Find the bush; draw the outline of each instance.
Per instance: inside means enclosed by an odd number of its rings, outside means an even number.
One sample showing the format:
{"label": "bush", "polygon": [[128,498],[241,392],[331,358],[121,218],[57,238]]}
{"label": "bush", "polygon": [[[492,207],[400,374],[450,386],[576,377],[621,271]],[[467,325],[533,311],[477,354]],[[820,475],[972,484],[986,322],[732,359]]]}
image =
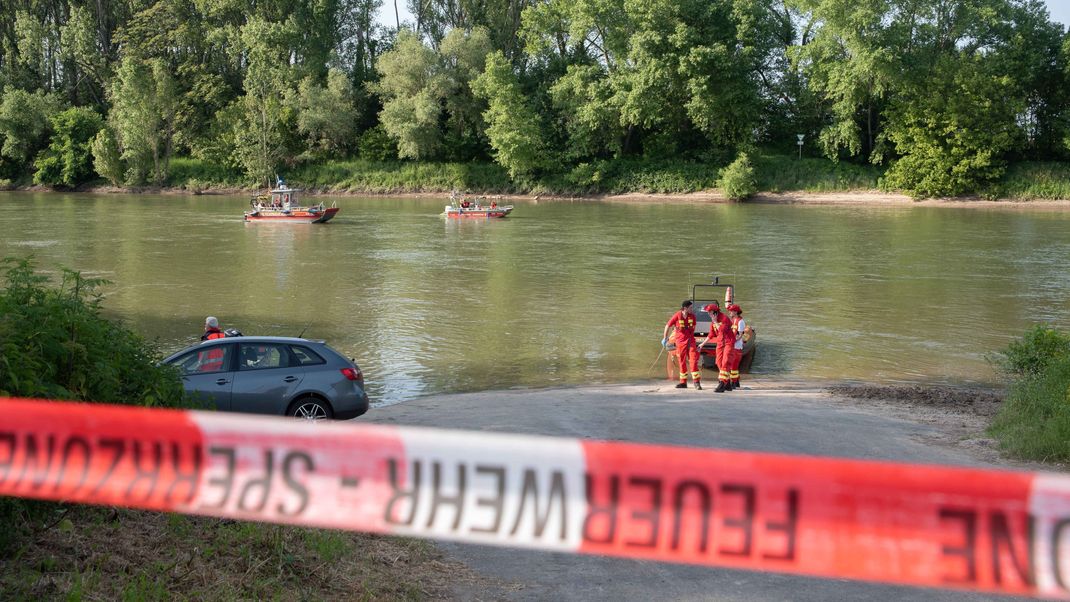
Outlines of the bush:
{"label": "bush", "polygon": [[1037,325],[1028,331],[1020,341],[1013,342],[995,358],[995,362],[1001,369],[1015,376],[1037,375],[1043,372],[1054,363],[1070,360],[1070,336],[1047,326]]}
{"label": "bush", "polygon": [[178,376],[172,369],[155,365],[161,356],[153,346],[124,326],[101,317],[100,296],[95,290],[105,281],[84,278],[79,273],[64,269],[61,283],[49,287],[46,277],[36,273],[29,259],[6,258],[1,264],[6,287],[0,291],[0,396],[16,396],[115,403],[132,405],[177,407],[182,404],[184,392]]}
{"label": "bush", "polygon": [[380,124],[364,132],[360,137],[358,144],[358,151],[361,158],[368,161],[375,161],[380,162],[394,160],[398,157],[396,144]]}
{"label": "bush", "polygon": [[1005,451],[1025,459],[1048,461],[1070,461],[1070,357],[1063,355],[1055,358],[1040,371],[1019,377],[1012,386],[1008,397],[989,432],[1000,441],[1000,445]]}
{"label": "bush", "polygon": [[[103,318],[100,313],[100,296],[95,292],[102,280],[84,278],[76,272],[65,270],[59,286],[48,286],[46,277],[36,273],[28,259],[18,260],[7,258],[1,262],[5,286],[0,292],[0,396],[13,396],[103,402],[147,406],[178,406],[183,404],[184,392],[177,373],[172,368],[156,366],[161,354],[141,337],[118,323]],[[9,549],[23,537],[61,516],[58,504],[12,498],[0,498],[0,521],[5,527],[0,533],[0,552]]]}
{"label": "bush", "polygon": [[36,171],[33,182],[40,184],[73,187],[93,177],[91,144],[94,138],[103,127],[103,119],[93,110],[82,107],[75,107],[59,113],[52,118],[53,135],[49,146],[35,162]]}
{"label": "bush", "polygon": [[731,200],[742,200],[757,192],[757,184],[754,170],[749,157],[746,153],[740,153],[737,159],[722,171],[719,184],[727,198]]}
{"label": "bush", "polygon": [[91,145],[94,159],[94,169],[100,176],[105,178],[114,186],[121,186],[126,168],[121,156],[117,141],[113,132],[110,127],[105,126],[98,132]]}

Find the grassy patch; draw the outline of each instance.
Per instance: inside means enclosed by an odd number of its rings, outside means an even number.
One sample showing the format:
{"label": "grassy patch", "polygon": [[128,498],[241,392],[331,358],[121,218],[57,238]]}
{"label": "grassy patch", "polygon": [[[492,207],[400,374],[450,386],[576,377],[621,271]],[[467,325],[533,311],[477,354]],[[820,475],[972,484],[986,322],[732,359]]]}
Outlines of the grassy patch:
{"label": "grassy patch", "polygon": [[1013,455],[1026,459],[1059,462],[1070,461],[1070,335],[1042,326],[1037,326],[1028,332],[1021,340],[1013,343],[993,361],[1013,380],[1009,394],[989,432],[999,440],[1002,448]]}
{"label": "grassy patch", "polygon": [[0,554],[0,591],[4,599],[89,600],[192,600],[271,599],[418,600],[446,598],[450,583],[465,582],[493,588],[496,584],[482,580],[464,566],[444,559],[431,543],[417,540],[136,511],[78,507],[64,508],[56,526],[36,534],[30,542]]}
{"label": "grassy patch", "polygon": [[828,159],[807,157],[802,158],[786,155],[763,154],[753,157],[760,191],[775,192],[803,191],[808,192],[836,192],[877,189],[884,172],[883,168],[871,165],[861,165],[844,162],[834,162]]}
{"label": "grassy patch", "polygon": [[1070,162],[1019,162],[1011,165],[1002,179],[985,192],[985,196],[993,198],[1003,198],[1023,200],[1043,199],[1047,200],[1070,199]]}

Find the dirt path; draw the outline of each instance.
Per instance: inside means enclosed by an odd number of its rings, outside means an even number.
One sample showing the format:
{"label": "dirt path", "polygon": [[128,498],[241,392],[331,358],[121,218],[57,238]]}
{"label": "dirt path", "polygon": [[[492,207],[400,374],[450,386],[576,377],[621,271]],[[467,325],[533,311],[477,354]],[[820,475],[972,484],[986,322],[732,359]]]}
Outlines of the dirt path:
{"label": "dirt path", "polygon": [[[754,380],[744,390],[718,394],[710,390],[678,390],[665,382],[541,390],[516,390],[427,397],[372,411],[368,417],[372,422],[631,441],[813,455],[969,466],[1005,466],[983,434],[986,414],[995,402],[989,393],[973,392],[939,402],[939,394],[932,399],[887,389],[829,390],[829,384]],[[483,574],[511,585],[504,590],[486,591],[460,585],[453,588],[456,598],[537,600],[552,599],[615,600],[688,599],[748,600],[759,599],[823,600],[887,599],[906,600],[987,600],[979,595],[790,576],[525,551],[507,551],[472,545],[439,544],[445,552]],[[925,404],[927,413],[908,403]]]}

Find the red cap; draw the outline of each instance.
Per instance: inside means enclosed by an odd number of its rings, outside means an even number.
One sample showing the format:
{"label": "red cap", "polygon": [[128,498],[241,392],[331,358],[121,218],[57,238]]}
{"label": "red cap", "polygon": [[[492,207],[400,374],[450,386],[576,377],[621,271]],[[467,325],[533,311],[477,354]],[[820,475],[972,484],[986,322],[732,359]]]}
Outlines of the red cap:
{"label": "red cap", "polygon": [[719,310],[720,309],[718,304],[713,303],[705,305],[702,309],[706,312],[711,312],[715,310],[715,309]]}
{"label": "red cap", "polygon": [[735,304],[731,304],[727,306],[727,311],[731,311],[742,314],[742,311],[739,305]]}

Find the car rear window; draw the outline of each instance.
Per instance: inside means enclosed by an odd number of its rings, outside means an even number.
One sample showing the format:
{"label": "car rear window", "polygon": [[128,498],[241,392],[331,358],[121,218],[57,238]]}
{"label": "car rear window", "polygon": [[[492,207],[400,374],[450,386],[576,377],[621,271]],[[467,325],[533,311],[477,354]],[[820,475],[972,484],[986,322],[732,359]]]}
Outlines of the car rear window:
{"label": "car rear window", "polygon": [[307,347],[292,345],[290,348],[297,360],[299,365],[304,366],[311,365],[323,364],[327,362],[319,355]]}

